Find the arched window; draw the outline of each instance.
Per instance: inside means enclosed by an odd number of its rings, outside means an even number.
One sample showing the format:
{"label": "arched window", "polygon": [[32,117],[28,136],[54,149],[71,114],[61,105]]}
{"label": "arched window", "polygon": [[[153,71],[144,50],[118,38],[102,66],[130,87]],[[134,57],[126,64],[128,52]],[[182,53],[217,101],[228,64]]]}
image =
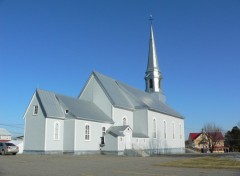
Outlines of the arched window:
{"label": "arched window", "polygon": [[167,137],[167,132],[166,125],[166,121],[164,121],[164,139],[168,138]]}
{"label": "arched window", "polygon": [[180,134],[180,139],[182,139],[182,126],[183,125],[179,124],[179,128],[180,132],[179,130]]}
{"label": "arched window", "polygon": [[151,78],[149,81],[149,87],[152,88],[153,88],[153,80]]}
{"label": "arched window", "polygon": [[38,109],[39,111],[38,105],[34,105],[33,108],[33,115],[38,115]]}
{"label": "arched window", "polygon": [[156,119],[153,119],[153,138],[157,138],[156,129]]}
{"label": "arched window", "polygon": [[60,140],[60,123],[59,122],[55,122],[54,125],[54,140]]}
{"label": "arched window", "polygon": [[102,135],[103,137],[106,133],[106,127],[102,127]]}
{"label": "arched window", "polygon": [[85,126],[85,139],[86,141],[90,141],[90,126],[91,125],[87,124]]}
{"label": "arched window", "polygon": [[122,120],[123,122],[123,126],[127,125],[127,118],[125,117],[124,116]]}
{"label": "arched window", "polygon": [[176,123],[172,122],[172,136],[174,140],[175,138],[175,124]]}

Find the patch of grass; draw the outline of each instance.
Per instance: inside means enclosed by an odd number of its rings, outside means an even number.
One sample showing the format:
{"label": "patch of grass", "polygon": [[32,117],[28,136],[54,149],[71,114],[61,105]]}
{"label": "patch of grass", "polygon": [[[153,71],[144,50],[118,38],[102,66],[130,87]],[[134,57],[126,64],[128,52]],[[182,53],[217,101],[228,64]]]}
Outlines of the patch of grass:
{"label": "patch of grass", "polygon": [[179,167],[198,168],[203,168],[222,169],[240,169],[240,161],[228,158],[216,157],[200,157],[196,158],[193,158],[180,160],[168,162],[156,164],[156,166],[162,166],[175,167]]}

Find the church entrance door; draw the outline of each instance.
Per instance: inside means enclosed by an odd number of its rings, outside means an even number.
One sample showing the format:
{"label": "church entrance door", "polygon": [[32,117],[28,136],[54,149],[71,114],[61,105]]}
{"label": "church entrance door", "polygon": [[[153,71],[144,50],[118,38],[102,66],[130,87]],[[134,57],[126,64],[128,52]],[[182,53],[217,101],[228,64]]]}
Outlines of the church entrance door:
{"label": "church entrance door", "polygon": [[131,137],[129,133],[126,133],[125,138],[125,145],[126,147],[124,148],[128,149],[132,149]]}

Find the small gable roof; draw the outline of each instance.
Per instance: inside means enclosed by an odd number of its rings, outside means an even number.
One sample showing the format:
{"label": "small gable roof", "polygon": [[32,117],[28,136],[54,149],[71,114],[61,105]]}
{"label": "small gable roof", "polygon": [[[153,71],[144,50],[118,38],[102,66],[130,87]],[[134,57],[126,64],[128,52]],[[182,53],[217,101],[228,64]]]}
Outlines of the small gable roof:
{"label": "small gable roof", "polygon": [[224,138],[221,132],[213,132],[209,133],[209,136],[212,138],[220,140],[224,140]]}
{"label": "small gable roof", "polygon": [[189,133],[189,140],[193,141],[194,140],[202,133]]}
{"label": "small gable roof", "polygon": [[[48,117],[56,118],[77,119],[91,121],[107,123],[113,123],[112,119],[106,115],[103,111],[98,108],[94,103],[79,99],[58,94],[53,93],[55,92],[44,91],[46,90],[37,89],[36,92],[37,97],[42,108],[45,116]],[[65,113],[66,109],[69,112]]]}
{"label": "small gable roof", "polygon": [[142,109],[147,109],[159,112],[173,116],[180,118],[184,117],[169,106],[159,100],[158,97],[153,96],[149,93],[139,90],[121,82],[113,79],[95,71],[93,74],[100,85],[104,90],[113,105],[122,108],[131,110]]}
{"label": "small gable roof", "polygon": [[110,134],[115,137],[122,136],[124,136],[124,132],[127,128],[131,129],[128,125],[126,126],[114,126],[110,127],[107,131],[108,134]]}

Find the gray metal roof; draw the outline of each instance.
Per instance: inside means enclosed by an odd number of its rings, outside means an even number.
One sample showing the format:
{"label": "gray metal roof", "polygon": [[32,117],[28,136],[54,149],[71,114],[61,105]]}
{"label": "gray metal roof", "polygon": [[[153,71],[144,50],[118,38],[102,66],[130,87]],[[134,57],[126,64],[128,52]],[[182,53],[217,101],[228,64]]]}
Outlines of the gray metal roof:
{"label": "gray metal roof", "polygon": [[146,135],[141,133],[135,133],[133,132],[132,136],[136,138],[148,138],[150,137]]}
{"label": "gray metal roof", "polygon": [[124,134],[123,134],[126,129],[131,127],[127,126],[129,125],[125,126],[113,126],[108,129],[107,132],[108,133],[115,137],[122,136],[124,136]]}
{"label": "gray metal roof", "polygon": [[[92,121],[108,123],[113,123],[112,119],[109,117],[94,104],[94,103],[83,100],[80,100],[76,98],[66,96],[43,90],[37,89],[37,95],[46,117],[64,118],[71,119],[78,119]],[[68,110],[68,113],[65,113],[66,110]]]}
{"label": "gray metal roof", "polygon": [[65,108],[65,110],[68,110],[68,114],[66,114],[66,117],[69,118],[75,118],[83,120],[87,120],[99,122],[113,123],[112,119],[109,117],[93,103],[88,101],[76,99],[76,98],[69,97],[62,95],[57,94],[56,96],[58,99],[61,106]]}
{"label": "gray metal roof", "polygon": [[64,113],[63,109],[59,105],[59,103],[55,95],[55,93],[39,89],[37,89],[36,92],[37,97],[40,101],[40,105],[42,106],[43,112],[46,115],[44,116],[50,117],[63,118],[65,116]]}
{"label": "gray metal roof", "polygon": [[7,129],[1,128],[0,129],[0,135],[11,135],[11,133],[6,130]]}
{"label": "gray metal roof", "polygon": [[155,70],[155,69],[160,72],[158,64],[158,61],[156,49],[154,37],[152,23],[150,26],[150,35],[149,46],[148,61],[147,71],[145,72],[151,72]]}
{"label": "gray metal roof", "polygon": [[159,112],[173,116],[180,118],[184,117],[166,104],[162,102],[156,97],[152,95],[151,94],[137,89],[106,76],[98,72],[93,72],[93,73],[100,84],[104,89],[109,98],[113,105],[119,107],[131,110],[143,109],[147,109]]}

